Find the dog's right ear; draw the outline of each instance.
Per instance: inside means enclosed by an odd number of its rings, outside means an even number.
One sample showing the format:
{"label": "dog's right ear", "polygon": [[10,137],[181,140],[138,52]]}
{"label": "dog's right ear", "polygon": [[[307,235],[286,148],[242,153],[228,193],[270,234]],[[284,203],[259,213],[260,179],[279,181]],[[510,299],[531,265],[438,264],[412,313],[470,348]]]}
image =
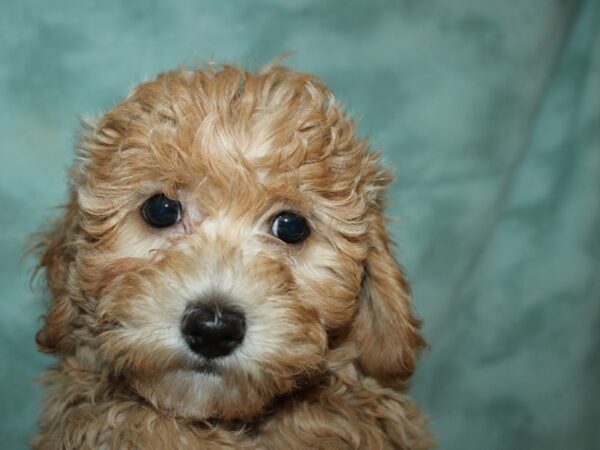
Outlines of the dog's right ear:
{"label": "dog's right ear", "polygon": [[68,283],[69,269],[74,260],[73,247],[71,241],[74,235],[77,221],[76,195],[72,194],[64,215],[49,232],[41,233],[36,248],[40,251],[41,255],[35,269],[35,273],[43,272],[51,295],[51,299],[48,312],[43,318],[44,322],[42,329],[36,334],[36,342],[40,351],[47,353],[66,352],[71,348],[72,344],[70,336],[71,323],[76,315],[76,309],[69,295]]}

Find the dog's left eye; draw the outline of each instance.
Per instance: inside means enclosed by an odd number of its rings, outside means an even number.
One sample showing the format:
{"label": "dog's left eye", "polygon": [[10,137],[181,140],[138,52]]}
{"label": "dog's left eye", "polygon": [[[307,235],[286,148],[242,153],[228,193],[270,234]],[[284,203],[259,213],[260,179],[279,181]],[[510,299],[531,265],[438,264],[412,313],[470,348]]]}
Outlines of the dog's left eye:
{"label": "dog's left eye", "polygon": [[147,199],[143,205],[142,204],[141,212],[143,219],[151,226],[157,228],[162,228],[171,226],[177,223],[181,218],[181,203],[178,201],[170,199],[163,194],[157,194]]}
{"label": "dog's left eye", "polygon": [[307,221],[303,217],[292,212],[287,211],[281,213],[274,218],[271,228],[271,231],[274,236],[289,244],[296,244],[305,240],[310,235],[310,229]]}

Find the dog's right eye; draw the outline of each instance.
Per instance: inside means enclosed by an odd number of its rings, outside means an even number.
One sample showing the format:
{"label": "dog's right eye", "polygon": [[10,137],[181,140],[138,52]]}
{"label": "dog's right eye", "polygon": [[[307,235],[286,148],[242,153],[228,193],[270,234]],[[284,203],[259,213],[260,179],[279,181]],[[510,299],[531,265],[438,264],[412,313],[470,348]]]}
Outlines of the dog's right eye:
{"label": "dog's right eye", "polygon": [[170,199],[163,194],[157,194],[147,199],[142,206],[141,210],[141,214],[146,223],[155,228],[163,228],[171,226],[175,224],[181,220],[181,203],[178,201]]}
{"label": "dog's right eye", "polygon": [[310,229],[307,220],[301,216],[290,211],[284,211],[275,217],[271,226],[271,233],[276,237],[289,244],[298,244],[307,239],[310,234]]}

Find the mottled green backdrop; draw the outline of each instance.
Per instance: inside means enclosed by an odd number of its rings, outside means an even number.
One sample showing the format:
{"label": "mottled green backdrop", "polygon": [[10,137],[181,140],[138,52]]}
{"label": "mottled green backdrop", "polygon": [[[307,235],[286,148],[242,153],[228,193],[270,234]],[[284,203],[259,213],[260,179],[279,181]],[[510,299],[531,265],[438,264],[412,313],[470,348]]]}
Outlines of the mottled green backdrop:
{"label": "mottled green backdrop", "polygon": [[286,63],[320,75],[360,120],[360,128],[395,168],[398,177],[390,196],[390,214],[403,218],[392,226],[399,245],[398,255],[411,277],[416,305],[430,343],[414,381],[413,393],[430,417],[442,448],[459,450],[554,449],[600,449],[600,0],[483,0],[311,1],[307,0],[197,1],[98,1],[0,0],[0,449],[23,449],[32,431],[41,393],[32,381],[51,360],[36,353],[33,339],[42,311],[42,295],[30,292],[26,277],[32,261],[18,262],[29,233],[43,226],[65,198],[65,172],[73,157],[72,148],[80,115],[96,115],[117,102],[134,84],[185,62],[192,65],[209,60],[233,62],[256,67],[287,50],[297,52]]}

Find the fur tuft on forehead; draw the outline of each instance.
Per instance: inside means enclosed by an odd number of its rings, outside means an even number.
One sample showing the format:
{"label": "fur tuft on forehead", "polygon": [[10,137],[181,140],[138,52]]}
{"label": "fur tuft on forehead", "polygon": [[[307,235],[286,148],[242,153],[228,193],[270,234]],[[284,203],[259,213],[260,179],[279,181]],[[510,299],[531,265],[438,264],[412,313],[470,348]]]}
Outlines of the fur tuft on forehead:
{"label": "fur tuft on forehead", "polygon": [[349,148],[355,145],[352,122],[344,118],[330,91],[313,76],[281,67],[271,67],[254,74],[238,68],[223,66],[222,70],[212,69],[190,71],[180,70],[162,74],[156,80],[145,83],[134,89],[122,104],[115,107],[96,124],[84,140],[83,157],[94,151],[116,146],[122,151],[149,149],[158,166],[179,169],[179,163],[188,166],[195,156],[204,161],[212,158],[241,162],[252,159],[254,167],[278,172],[295,169],[301,165],[322,160],[340,148]]}

